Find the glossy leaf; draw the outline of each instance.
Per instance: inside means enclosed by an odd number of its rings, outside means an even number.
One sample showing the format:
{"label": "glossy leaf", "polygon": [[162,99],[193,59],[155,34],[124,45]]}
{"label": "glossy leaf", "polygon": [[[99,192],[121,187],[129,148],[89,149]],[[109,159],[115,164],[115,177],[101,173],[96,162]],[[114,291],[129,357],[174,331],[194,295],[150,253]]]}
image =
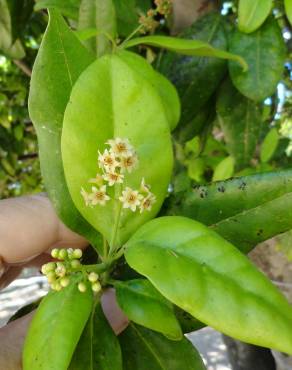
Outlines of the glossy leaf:
{"label": "glossy leaf", "polygon": [[268,133],[265,138],[261,146],[260,156],[261,162],[265,163],[269,161],[272,157],[276,150],[279,142],[280,137],[276,128],[272,128]]}
{"label": "glossy leaf", "polygon": [[[224,76],[226,72],[227,64],[225,60],[214,58],[191,56],[183,56],[169,51],[162,54],[157,65],[158,70],[173,82],[177,89],[181,100],[182,110],[182,114],[180,126],[187,126],[194,127],[192,131],[195,132],[189,139],[195,136],[196,125],[189,122],[197,115],[201,114],[203,106],[214,92]],[[202,17],[182,33],[180,37],[187,39],[204,41],[215,47],[223,50],[227,50],[227,41],[224,28],[223,17],[214,12],[206,15]]]}
{"label": "glossy leaf", "polygon": [[23,370],[43,370],[50,369],[67,370],[75,348],[81,335],[91,311],[92,305],[92,294],[89,289],[86,293],[80,293],[76,284],[71,283],[68,287],[59,292],[51,292],[43,299],[34,316],[25,340],[23,356]]}
{"label": "glossy leaf", "polygon": [[171,339],[176,340],[182,339],[182,332],[173,310],[172,304],[165,299],[153,286],[148,280],[137,279],[123,282],[116,282],[115,284],[117,299],[119,305],[129,319],[134,322],[150,329],[164,334]]}
{"label": "glossy leaf", "polygon": [[272,0],[239,0],[238,17],[238,27],[241,32],[249,33],[253,32],[259,28],[264,22],[270,13],[272,8],[273,2]]}
{"label": "glossy leaf", "polygon": [[95,309],[91,314],[74,353],[68,370],[122,370],[122,362],[120,345],[116,336],[106,319],[102,310],[100,303],[97,303]]}
{"label": "glossy leaf", "polygon": [[153,87],[155,87],[161,98],[169,124],[171,131],[177,126],[180,116],[180,101],[176,90],[169,80],[168,80],[162,75],[154,70],[148,62],[143,58],[137,54],[126,51],[121,51],[117,54],[138,73],[142,75]]}
{"label": "glossy leaf", "polygon": [[37,0],[35,6],[35,10],[40,10],[46,8],[50,8],[55,9],[64,15],[69,17],[73,19],[77,19],[78,18],[78,14],[80,2],[82,0],[65,0],[67,1],[61,0]]}
{"label": "glossy leaf", "polygon": [[215,168],[212,180],[213,181],[225,180],[232,177],[234,173],[234,166],[235,162],[233,157],[231,156],[225,158],[221,161],[219,163]]}
{"label": "glossy leaf", "polygon": [[144,36],[146,37],[135,38],[128,41],[124,43],[123,47],[128,48],[143,44],[144,45],[149,45],[154,47],[163,48],[183,55],[216,57],[217,58],[228,59],[236,61],[239,65],[239,68],[246,72],[247,68],[247,65],[243,58],[239,56],[213,47],[209,44],[198,40],[194,40],[182,39],[173,37],[165,36]]}
{"label": "glossy leaf", "polygon": [[292,25],[292,1],[290,0],[284,0],[286,14],[288,18],[291,25]]}
{"label": "glossy leaf", "polygon": [[242,94],[251,99],[257,101],[261,101],[275,92],[278,83],[282,76],[283,69],[286,53],[286,47],[280,29],[276,20],[270,17],[259,30],[251,34],[243,34],[236,30],[230,38],[229,51],[239,55],[246,60],[249,67],[248,71],[243,71],[237,63],[229,62],[229,69],[232,81],[235,86]]}
{"label": "glossy leaf", "polygon": [[[75,204],[85,218],[111,242],[115,228],[114,224],[122,205],[119,201],[109,200],[106,206],[86,207],[83,199],[80,193],[81,187],[88,187],[88,180],[95,177],[98,170],[97,163],[97,151],[103,152],[107,141],[115,137],[128,138],[136,150],[139,160],[139,166],[130,174],[125,176],[124,186],[139,189],[142,178],[149,184],[157,200],[150,212],[139,213],[124,209],[117,229],[116,240],[117,245],[123,244],[139,226],[157,214],[165,197],[172,170],[172,149],[167,119],[159,95],[153,87],[117,55],[106,55],[95,62],[83,73],[73,88],[70,100],[65,113],[62,137],[62,154],[67,183],[73,200]],[[110,197],[114,197],[114,187],[118,193],[117,184],[109,189]]]}
{"label": "glossy leaf", "polygon": [[199,354],[192,344],[185,337],[180,341],[173,341],[169,340],[162,335],[132,323],[128,327],[119,337],[123,355],[123,370],[167,370],[206,370],[202,360]]}
{"label": "glossy leaf", "polygon": [[51,9],[49,24],[41,45],[33,70],[29,99],[29,113],[37,132],[42,174],[48,194],[59,216],[64,223],[73,230],[84,236],[95,245],[99,240],[98,234],[82,217],[75,207],[69,194],[65,180],[60,149],[61,145],[61,134],[63,117],[73,84],[82,72],[94,59],[87,51],[71,31],[57,11]]}
{"label": "glossy leaf", "polygon": [[20,59],[25,56],[25,52],[20,41],[18,40],[14,41],[13,32],[10,13],[7,0],[0,0],[0,50],[5,55],[10,58],[16,59]]}
{"label": "glossy leaf", "polygon": [[[243,255],[234,247],[217,234],[198,222],[182,217],[163,217],[151,221],[141,227],[127,243],[126,259],[130,266],[148,278],[155,287],[169,300],[201,321],[228,335],[247,342],[279,350],[288,353],[292,353],[292,311],[291,307],[285,298],[263,274]],[[228,312],[228,320],[225,319]]]}
{"label": "glossy leaf", "polygon": [[[235,158],[237,167],[241,168],[249,164],[254,154],[260,136],[262,119],[262,112],[261,105],[245,97],[235,89],[230,80],[226,80],[222,85],[218,93],[216,108],[218,118],[224,137],[229,154]],[[222,180],[223,178],[216,178],[216,180]]]}

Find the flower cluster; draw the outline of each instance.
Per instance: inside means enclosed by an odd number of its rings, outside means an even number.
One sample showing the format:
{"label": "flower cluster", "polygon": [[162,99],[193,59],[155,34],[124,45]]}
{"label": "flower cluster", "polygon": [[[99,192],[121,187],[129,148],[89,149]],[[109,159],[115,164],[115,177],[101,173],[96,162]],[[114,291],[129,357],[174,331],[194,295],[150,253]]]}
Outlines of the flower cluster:
{"label": "flower cluster", "polygon": [[[58,262],[50,262],[43,265],[41,269],[42,273],[47,277],[48,282],[53,290],[59,291],[68,286],[70,283],[73,274],[80,273],[81,267],[80,259],[82,256],[82,251],[79,249],[74,249],[71,248],[67,249],[53,249],[51,253],[52,257],[59,260]],[[99,276],[95,272],[83,273],[84,281],[79,282],[78,286],[79,292],[84,292],[87,290],[88,282],[91,284],[91,288],[93,292],[98,293],[101,289],[101,285],[99,281]]]}
{"label": "flower cluster", "polygon": [[150,186],[145,183],[144,177],[141,182],[140,189],[136,190],[129,187],[123,188],[123,184],[126,176],[134,170],[138,164],[138,157],[133,147],[127,139],[116,138],[107,141],[106,143],[111,148],[105,149],[103,153],[98,152],[98,165],[100,173],[97,174],[95,178],[88,180],[92,185],[90,194],[82,186],[81,190],[81,194],[84,200],[86,206],[91,207],[98,205],[104,206],[111,198],[107,192],[107,188],[121,183],[122,190],[121,195],[116,199],[121,202],[122,202],[123,208],[127,208],[134,212],[139,209],[140,213],[146,210],[150,211],[154,202],[156,201],[154,194],[150,192]]}
{"label": "flower cluster", "polygon": [[139,19],[139,24],[140,22],[141,27],[139,31],[140,33],[145,34],[149,32],[154,32],[157,27],[159,26],[159,22],[154,18],[159,14],[165,17],[166,18],[171,14],[172,10],[172,1],[170,0],[155,0],[155,4],[157,8],[148,10],[146,14],[142,14]]}

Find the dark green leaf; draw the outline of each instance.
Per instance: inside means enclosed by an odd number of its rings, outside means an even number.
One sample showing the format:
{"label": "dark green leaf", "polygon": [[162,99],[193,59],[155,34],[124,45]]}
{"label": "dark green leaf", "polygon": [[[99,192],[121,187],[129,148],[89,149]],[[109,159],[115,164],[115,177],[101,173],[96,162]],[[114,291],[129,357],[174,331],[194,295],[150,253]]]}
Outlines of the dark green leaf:
{"label": "dark green leaf", "polygon": [[183,333],[190,333],[198,330],[206,326],[205,325],[205,324],[196,319],[187,312],[176,306],[175,305],[174,311],[175,309],[175,314],[179,322],[182,329]]}
{"label": "dark green leaf", "polygon": [[276,128],[272,128],[268,133],[265,138],[262,144],[261,149],[260,156],[261,162],[265,163],[269,161],[272,157],[276,150],[279,142],[280,137]]}
{"label": "dark green leaf", "polygon": [[148,328],[159,332],[174,340],[182,339],[182,332],[174,314],[172,304],[165,299],[153,286],[148,280],[137,279],[123,282],[116,282],[115,285],[118,304],[125,313],[129,320]]}
{"label": "dark green leaf", "polygon": [[[169,52],[165,52],[159,60],[158,70],[173,82],[177,89],[181,100],[182,108],[182,113],[181,124],[184,126],[198,114],[200,114],[203,106],[214,92],[226,72],[226,61],[221,59],[213,58],[190,56],[183,56]],[[200,19],[182,33],[181,37],[185,39],[200,40],[210,43],[214,47],[224,50],[227,50],[227,42],[224,29],[222,17],[216,13],[210,13]],[[190,138],[196,136],[195,132]],[[195,125],[193,131],[196,131]]]}
{"label": "dark green leaf", "polygon": [[273,5],[273,0],[239,0],[238,19],[238,27],[241,32],[249,33],[253,32],[259,28],[264,22],[270,13]]}
{"label": "dark green leaf", "polygon": [[219,122],[224,135],[225,141],[227,145],[228,152],[235,158],[237,167],[241,168],[249,164],[254,154],[261,130],[262,114],[261,105],[254,102],[245,97],[235,89],[230,80],[226,80],[222,85],[219,91],[216,106]]}
{"label": "dark green leaf", "polygon": [[[116,237],[116,245],[122,245],[139,226],[156,215],[160,208],[166,194],[172,170],[172,148],[168,123],[160,97],[154,88],[141,76],[117,55],[113,54],[101,57],[84,71],[73,88],[70,100],[66,110],[62,135],[62,151],[64,168],[67,182],[73,201],[84,217],[113,244],[112,236]],[[121,204],[113,199],[109,200],[105,206],[87,207],[80,193],[81,187],[87,190],[91,189],[88,180],[94,178],[99,170],[97,164],[97,151],[103,152],[108,140],[117,137],[128,138],[136,150],[139,160],[139,165],[132,173],[125,176],[124,185],[138,190],[143,176],[147,184],[151,184],[151,191],[156,195],[156,200],[150,212],[135,213],[128,209],[124,209],[121,215],[119,224],[115,230],[115,222],[120,214]],[[122,191],[117,184],[109,188],[109,195],[113,198]]]}
{"label": "dark green leaf", "polygon": [[71,283],[68,287],[59,292],[51,292],[43,299],[34,316],[25,340],[23,356],[23,370],[39,370],[50,369],[67,370],[72,356],[92,308],[92,294],[89,289],[86,293],[80,293],[75,283]]}
{"label": "dark green leaf", "polygon": [[83,235],[95,245],[99,240],[97,233],[82,217],[76,209],[69,194],[65,180],[60,149],[62,124],[65,108],[68,101],[73,84],[82,72],[94,59],[86,50],[68,27],[63,19],[56,10],[51,10],[50,15],[50,21],[42,42],[33,70],[29,99],[29,113],[37,131],[42,173],[49,196],[61,220],[70,228]]}
{"label": "dark green leaf", "polygon": [[77,346],[68,370],[122,370],[122,361],[120,345],[116,336],[106,319],[102,310],[100,303],[97,304],[88,321]]}
{"label": "dark green leaf", "polygon": [[245,59],[249,67],[248,71],[243,71],[237,63],[229,62],[229,69],[232,80],[237,89],[244,95],[249,98],[256,101],[261,101],[265,98],[273,94],[280,79],[283,71],[286,52],[285,44],[280,29],[276,20],[271,17],[266,21],[262,27],[252,34],[244,34],[236,31],[231,35],[229,48],[230,52],[237,54]]}
{"label": "dark green leaf", "polygon": [[38,10],[46,8],[53,8],[57,10],[62,14],[71,18],[77,20],[78,16],[79,9],[80,3],[81,0],[65,0],[67,1],[61,0],[36,0],[35,10]]}
{"label": "dark green leaf", "polygon": [[12,37],[13,42],[18,38],[22,36],[23,36],[23,32],[32,14],[33,10],[34,0],[7,0],[9,6],[11,19]]}
{"label": "dark green leaf", "polygon": [[169,340],[162,335],[137,325],[131,323],[127,329],[119,336],[123,355],[123,370],[183,370],[206,370],[200,355],[190,342],[185,337],[180,341],[173,341]]}
{"label": "dark green leaf", "polygon": [[292,353],[292,312],[291,307],[285,298],[265,276],[242,254],[234,247],[217,234],[198,222],[182,217],[162,217],[151,221],[141,227],[128,242],[125,257],[130,266],[148,278],[157,289],[169,300],[201,321],[228,335],[244,341],[289,353]]}
{"label": "dark green leaf", "polygon": [[135,38],[128,41],[123,44],[123,48],[128,48],[143,44],[144,45],[149,45],[154,47],[163,48],[175,52],[179,54],[195,56],[205,56],[226,59],[235,60],[240,66],[238,67],[246,71],[247,65],[243,58],[239,56],[213,47],[208,43],[197,40],[193,40],[183,39],[167,36],[144,36],[146,37]]}

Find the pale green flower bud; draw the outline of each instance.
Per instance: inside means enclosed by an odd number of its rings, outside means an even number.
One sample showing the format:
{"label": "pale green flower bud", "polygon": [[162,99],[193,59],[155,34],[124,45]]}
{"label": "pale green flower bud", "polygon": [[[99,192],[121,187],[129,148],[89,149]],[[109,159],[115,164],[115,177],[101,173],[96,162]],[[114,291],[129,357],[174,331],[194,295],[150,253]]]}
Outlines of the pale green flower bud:
{"label": "pale green flower bud", "polygon": [[99,277],[99,275],[97,273],[93,272],[91,272],[88,276],[88,280],[93,283],[97,281]]}
{"label": "pale green flower bud", "polygon": [[80,259],[82,256],[82,250],[80,249],[75,249],[73,252],[73,257],[77,259]]}
{"label": "pale green flower bud", "polygon": [[56,248],[51,251],[51,256],[54,258],[58,259],[59,255],[59,249]]}
{"label": "pale green flower bud", "polygon": [[60,277],[64,277],[66,273],[66,269],[64,265],[61,263],[57,263],[57,266],[55,270],[56,275]]}
{"label": "pale green flower bud", "polygon": [[58,258],[61,260],[67,259],[65,258],[69,255],[68,254],[66,249],[60,249],[59,251]]}
{"label": "pale green flower bud", "polygon": [[61,287],[60,283],[56,282],[52,284],[51,287],[53,290],[57,291],[61,291],[62,289],[62,285]]}
{"label": "pale green flower bud", "polygon": [[98,281],[92,284],[92,288],[93,292],[98,293],[101,289],[102,288],[100,282]]}
{"label": "pale green flower bud", "polygon": [[51,284],[55,282],[56,280],[56,275],[54,271],[50,271],[49,273],[48,271],[47,278],[48,282]]}
{"label": "pale green flower bud", "polygon": [[67,277],[63,277],[60,281],[60,285],[65,288],[66,287],[69,285],[70,281],[71,280]]}
{"label": "pale green flower bud", "polygon": [[81,264],[79,260],[75,259],[71,261],[71,267],[75,269],[76,268],[78,268]]}
{"label": "pale green flower bud", "polygon": [[87,288],[86,284],[82,282],[81,281],[78,285],[78,287],[79,291],[83,293],[84,292],[86,292]]}

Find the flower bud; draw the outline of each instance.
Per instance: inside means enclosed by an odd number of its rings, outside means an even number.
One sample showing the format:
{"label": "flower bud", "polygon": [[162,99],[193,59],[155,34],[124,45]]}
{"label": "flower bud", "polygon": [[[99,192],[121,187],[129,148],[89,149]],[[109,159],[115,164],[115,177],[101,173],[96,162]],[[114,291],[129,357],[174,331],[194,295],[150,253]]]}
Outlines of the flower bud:
{"label": "flower bud", "polygon": [[67,259],[65,258],[69,255],[68,254],[66,249],[60,249],[59,251],[58,258],[61,260]]}
{"label": "flower bud", "polygon": [[58,259],[59,253],[59,249],[55,248],[51,251],[51,256],[54,258]]}
{"label": "flower bud", "polygon": [[75,269],[76,268],[78,268],[81,264],[79,260],[75,259],[71,261],[71,267]]}
{"label": "flower bud", "polygon": [[82,250],[80,249],[75,249],[73,252],[73,257],[77,259],[80,259],[82,256]]}
{"label": "flower bud", "polygon": [[53,290],[57,291],[61,291],[62,287],[60,284],[61,283],[56,282],[52,284],[51,287]]}
{"label": "flower bud", "polygon": [[60,285],[65,288],[66,287],[69,285],[70,281],[71,280],[67,277],[63,277],[60,281]]}
{"label": "flower bud", "polygon": [[88,276],[88,280],[92,283],[94,283],[98,280],[99,276],[97,273],[93,272],[91,272]]}
{"label": "flower bud", "polygon": [[49,273],[48,271],[47,278],[48,282],[51,284],[55,282],[56,280],[56,275],[54,271],[50,271]]}
{"label": "flower bud", "polygon": [[57,263],[57,266],[55,270],[56,275],[60,277],[64,277],[66,273],[66,269],[64,265],[61,263]]}
{"label": "flower bud", "polygon": [[93,292],[98,293],[101,289],[102,288],[100,282],[98,281],[92,284],[92,288]]}
{"label": "flower bud", "polygon": [[79,291],[83,293],[84,292],[86,292],[87,288],[86,284],[82,282],[81,281],[78,285],[78,287]]}

